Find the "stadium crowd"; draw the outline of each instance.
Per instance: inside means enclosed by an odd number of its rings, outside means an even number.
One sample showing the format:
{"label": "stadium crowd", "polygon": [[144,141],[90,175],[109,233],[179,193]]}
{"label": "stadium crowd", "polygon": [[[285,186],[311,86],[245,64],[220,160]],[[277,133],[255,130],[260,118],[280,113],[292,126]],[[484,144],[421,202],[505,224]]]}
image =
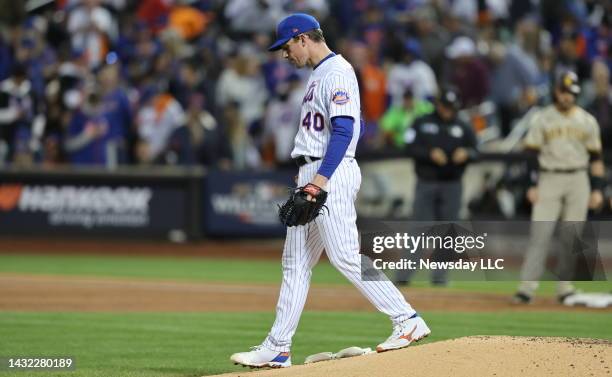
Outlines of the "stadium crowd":
{"label": "stadium crowd", "polygon": [[291,164],[289,153],[298,124],[304,81],[309,73],[294,69],[277,54],[267,53],[278,20],[293,12],[310,12],[321,21],[327,43],[351,62],[357,71],[362,97],[362,115],[366,125],[361,150],[403,148],[403,135],[415,118],[433,111],[431,101],[442,87],[452,86],[458,91],[463,109],[479,109],[483,103],[493,104],[495,122],[485,124],[474,117],[472,124],[476,131],[495,126],[502,137],[509,134],[517,120],[533,105],[549,103],[551,82],[561,71],[572,70],[579,75],[583,89],[578,102],[595,116],[601,128],[604,148],[612,148],[611,31],[612,2],[603,0],[233,0],[102,0],[12,1],[0,0],[0,143],[0,163],[19,165],[94,164],[112,166],[119,164],[196,164],[224,169],[246,169]]}

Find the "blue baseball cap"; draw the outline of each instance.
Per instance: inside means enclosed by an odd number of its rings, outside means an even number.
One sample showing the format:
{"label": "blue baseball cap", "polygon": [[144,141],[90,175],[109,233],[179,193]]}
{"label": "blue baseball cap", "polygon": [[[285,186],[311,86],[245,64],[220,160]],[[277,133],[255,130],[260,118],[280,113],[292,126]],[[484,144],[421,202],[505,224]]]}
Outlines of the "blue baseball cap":
{"label": "blue baseball cap", "polygon": [[313,16],[302,13],[296,13],[287,17],[280,22],[277,27],[277,40],[267,49],[270,51],[274,51],[278,50],[291,39],[305,32],[320,28],[320,24]]}

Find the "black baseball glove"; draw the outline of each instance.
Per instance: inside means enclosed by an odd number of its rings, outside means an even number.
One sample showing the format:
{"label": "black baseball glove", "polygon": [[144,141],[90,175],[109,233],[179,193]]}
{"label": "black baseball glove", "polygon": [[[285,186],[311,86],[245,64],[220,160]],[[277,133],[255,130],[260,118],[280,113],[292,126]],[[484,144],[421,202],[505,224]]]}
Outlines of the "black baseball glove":
{"label": "black baseball glove", "polygon": [[[279,206],[279,218],[281,222],[288,227],[300,225],[304,225],[314,220],[321,212],[322,208],[324,208],[328,193],[321,188],[310,183],[305,186],[296,188],[291,194],[288,200],[281,206]],[[314,200],[310,201],[306,198],[309,194]]]}

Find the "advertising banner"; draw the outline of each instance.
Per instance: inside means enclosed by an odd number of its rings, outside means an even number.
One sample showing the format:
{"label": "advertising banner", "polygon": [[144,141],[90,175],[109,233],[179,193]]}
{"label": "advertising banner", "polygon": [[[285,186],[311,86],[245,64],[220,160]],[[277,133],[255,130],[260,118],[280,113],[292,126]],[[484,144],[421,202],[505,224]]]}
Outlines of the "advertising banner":
{"label": "advertising banner", "polygon": [[207,235],[218,236],[226,236],[230,235],[241,236],[281,237],[285,235],[286,228],[278,221],[278,205],[282,204],[288,197],[288,189],[295,186],[292,173],[288,171],[262,172],[242,172],[238,173],[217,171],[211,171],[206,175],[204,189],[204,231]]}
{"label": "advertising banner", "polygon": [[191,210],[193,203],[199,199],[193,197],[187,177],[170,181],[153,177],[133,179],[126,175],[105,177],[48,175],[37,177],[28,176],[22,177],[15,174],[0,179],[0,235],[114,235],[132,237],[159,237],[180,240],[197,237],[193,230],[198,228],[199,224],[193,227],[192,221],[198,219],[197,207]]}

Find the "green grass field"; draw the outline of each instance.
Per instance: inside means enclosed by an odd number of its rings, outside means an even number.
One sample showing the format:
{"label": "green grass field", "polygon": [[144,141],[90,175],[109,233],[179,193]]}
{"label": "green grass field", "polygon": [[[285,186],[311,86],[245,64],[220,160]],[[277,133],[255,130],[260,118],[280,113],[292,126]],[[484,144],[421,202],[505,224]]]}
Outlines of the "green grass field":
{"label": "green grass field", "polygon": [[[229,362],[230,354],[260,343],[273,320],[273,313],[128,313],[124,314],[78,313],[28,313],[0,312],[0,355],[70,355],[76,358],[76,371],[61,374],[37,372],[37,376],[134,376],[196,376],[242,370]],[[609,314],[589,313],[456,313],[424,312],[433,331],[427,342],[469,335],[488,334],[591,337],[612,339]],[[353,345],[372,347],[389,335],[390,327],[384,316],[376,313],[305,312],[294,340],[293,355],[294,363],[301,363],[308,354],[325,351],[335,351]],[[22,372],[0,372],[4,375],[17,377],[27,375]]]}
{"label": "green grass field", "polygon": [[[35,376],[161,376],[196,376],[242,370],[229,362],[230,354],[260,343],[273,321],[273,313],[62,313],[0,312],[0,357],[24,355],[35,356],[75,356],[77,371],[64,373],[37,372]],[[22,255],[0,255],[0,273],[56,274],[60,275],[120,277],[190,281],[204,281],[278,283],[281,275],[279,262],[186,258],[144,258],[126,257]],[[427,342],[470,335],[509,335],[586,337],[612,339],[612,316],[609,311],[600,313],[586,312],[504,312],[490,313],[422,312],[433,331]],[[373,347],[390,334],[390,324],[382,314],[357,312],[307,312],[303,315],[292,349],[294,363],[301,363],[308,354],[325,351],[334,351],[353,345]],[[515,282],[454,282],[447,290],[512,293],[515,287]],[[319,263],[313,277],[313,284],[349,284],[328,263]],[[592,282],[579,285],[586,290],[610,290],[610,282]],[[0,376],[27,376],[32,372],[0,372]],[[544,294],[553,294],[553,283],[543,285]]]}

